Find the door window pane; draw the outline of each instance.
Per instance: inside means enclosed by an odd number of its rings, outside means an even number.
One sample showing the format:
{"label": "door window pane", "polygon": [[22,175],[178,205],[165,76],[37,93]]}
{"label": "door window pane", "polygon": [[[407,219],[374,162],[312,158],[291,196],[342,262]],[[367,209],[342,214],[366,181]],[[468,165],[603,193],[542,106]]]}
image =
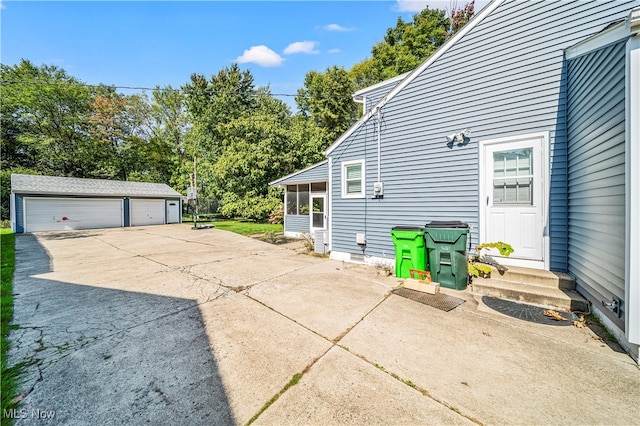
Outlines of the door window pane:
{"label": "door window pane", "polygon": [[313,227],[316,228],[324,228],[324,213],[318,213],[314,212],[313,215]]}
{"label": "door window pane", "polygon": [[324,198],[314,198],[313,201],[313,212],[324,212]]}
{"label": "door window pane", "polygon": [[533,177],[532,173],[533,167],[533,152],[532,148],[526,148],[512,151],[495,152],[493,155],[493,168],[494,172],[493,181],[493,199],[494,205],[504,205],[508,204],[523,205],[533,205]]}

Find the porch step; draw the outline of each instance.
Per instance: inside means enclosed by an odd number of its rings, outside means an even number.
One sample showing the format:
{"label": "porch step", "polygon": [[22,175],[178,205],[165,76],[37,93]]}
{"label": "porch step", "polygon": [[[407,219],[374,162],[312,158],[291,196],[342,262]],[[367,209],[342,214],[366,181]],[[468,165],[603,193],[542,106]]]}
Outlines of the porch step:
{"label": "porch step", "polygon": [[563,310],[574,311],[588,311],[588,302],[576,291],[573,279],[567,274],[526,268],[501,266],[502,272],[492,266],[491,278],[474,278],[472,284],[472,293],[480,295],[485,295],[519,302],[552,307]]}

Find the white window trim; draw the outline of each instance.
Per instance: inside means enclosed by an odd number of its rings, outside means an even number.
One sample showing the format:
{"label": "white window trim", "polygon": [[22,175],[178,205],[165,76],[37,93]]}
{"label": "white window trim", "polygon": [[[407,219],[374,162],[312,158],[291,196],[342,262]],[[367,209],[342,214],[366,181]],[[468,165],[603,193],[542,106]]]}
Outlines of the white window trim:
{"label": "white window trim", "polygon": [[[362,160],[346,161],[341,162],[341,186],[342,198],[349,199],[358,199],[365,198],[366,191],[365,182],[365,161],[363,158]],[[347,176],[346,171],[347,167],[355,165],[361,165],[361,192],[356,194],[348,194],[346,180]]]}

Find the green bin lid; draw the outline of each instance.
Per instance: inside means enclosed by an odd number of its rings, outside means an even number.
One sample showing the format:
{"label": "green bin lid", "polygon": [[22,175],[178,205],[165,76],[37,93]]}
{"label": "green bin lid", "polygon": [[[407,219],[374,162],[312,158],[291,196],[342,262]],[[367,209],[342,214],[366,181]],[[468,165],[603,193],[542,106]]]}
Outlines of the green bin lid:
{"label": "green bin lid", "polygon": [[460,228],[467,229],[470,227],[467,223],[459,221],[431,221],[424,226],[427,228]]}
{"label": "green bin lid", "polygon": [[423,231],[424,229],[425,228],[414,226],[396,226],[392,228],[392,231]]}

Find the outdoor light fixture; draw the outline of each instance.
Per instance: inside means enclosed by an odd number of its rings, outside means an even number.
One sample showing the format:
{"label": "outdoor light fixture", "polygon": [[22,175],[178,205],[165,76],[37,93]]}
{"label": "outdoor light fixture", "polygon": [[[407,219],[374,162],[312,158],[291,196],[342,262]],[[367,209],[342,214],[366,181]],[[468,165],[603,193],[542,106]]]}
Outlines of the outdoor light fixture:
{"label": "outdoor light fixture", "polygon": [[458,144],[463,144],[467,142],[469,140],[471,133],[470,129],[467,128],[457,133],[445,136],[445,140],[449,143],[458,142]]}

